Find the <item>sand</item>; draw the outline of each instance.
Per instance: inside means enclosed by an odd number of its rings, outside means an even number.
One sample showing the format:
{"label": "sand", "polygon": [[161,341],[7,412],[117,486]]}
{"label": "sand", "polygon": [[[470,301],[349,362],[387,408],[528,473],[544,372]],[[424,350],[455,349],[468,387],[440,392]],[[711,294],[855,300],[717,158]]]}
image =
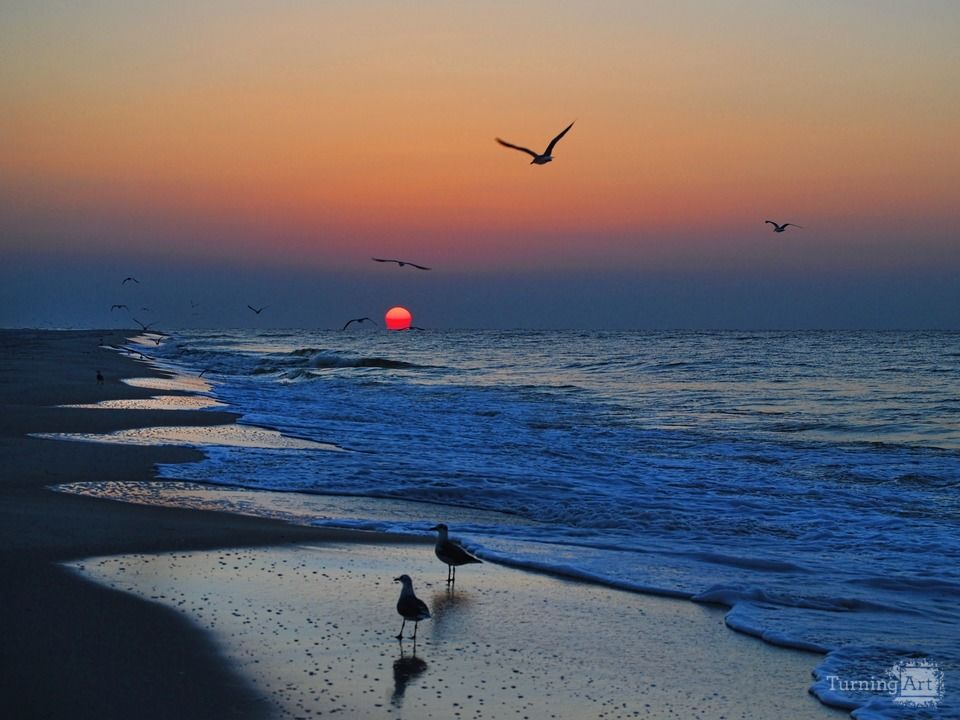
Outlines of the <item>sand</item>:
{"label": "sand", "polygon": [[[13,718],[312,717],[335,713],[339,717],[482,718],[684,717],[805,718],[840,717],[806,694],[818,656],[771,647],[725,628],[720,608],[621,592],[487,564],[463,569],[453,593],[442,582],[446,574],[427,541],[313,528],[231,513],[118,502],[45,489],[56,484],[93,481],[104,486],[151,481],[153,463],[195,460],[200,451],[183,447],[66,441],[32,436],[28,433],[106,433],[135,428],[225,425],[236,416],[219,410],[62,407],[111,400],[148,399],[157,391],[120,382],[121,377],[159,375],[144,364],[99,347],[99,339],[120,345],[125,336],[106,333],[0,331],[0,450],[4,459],[0,489],[0,621],[3,695]],[[402,572],[412,575],[417,593],[432,607],[434,618],[421,624],[417,648],[393,639],[401,622],[394,609],[399,588],[391,579]],[[97,368],[107,377],[103,386],[94,382]]]}
{"label": "sand", "polygon": [[[52,492],[45,487],[57,483],[96,480],[150,480],[154,463],[186,461],[200,457],[198,450],[165,446],[124,446],[30,438],[27,433],[62,432],[108,432],[130,428],[173,425],[220,425],[237,417],[225,412],[119,410],[57,407],[61,405],[151,397],[156,391],[122,384],[120,377],[161,375],[142,363],[100,347],[101,342],[121,344],[130,333],[22,331],[0,331],[0,608],[0,697],[4,697],[4,716],[14,718],[261,718],[269,710],[251,689],[248,680],[231,668],[207,634],[177,614],[124,593],[109,590],[82,579],[55,563],[95,555],[237,546],[334,537],[338,534],[234,515],[132,505]],[[97,369],[106,377],[103,385],[96,384]]]}

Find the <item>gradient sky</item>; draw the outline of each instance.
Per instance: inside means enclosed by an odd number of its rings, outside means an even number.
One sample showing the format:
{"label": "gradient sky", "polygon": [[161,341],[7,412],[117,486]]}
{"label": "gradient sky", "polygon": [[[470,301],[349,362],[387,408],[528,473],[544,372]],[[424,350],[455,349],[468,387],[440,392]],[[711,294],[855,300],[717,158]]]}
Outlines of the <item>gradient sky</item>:
{"label": "gradient sky", "polygon": [[[770,328],[960,328],[960,2],[944,1],[533,2],[117,2],[2,2],[0,12],[0,326],[129,326],[109,305],[126,302],[168,328],[219,325],[338,327],[347,319],[406,304],[425,327]],[[577,122],[545,167],[494,143],[495,135],[539,150],[572,119]],[[371,263],[371,255],[405,258],[434,267],[429,273]],[[774,235],[765,218],[804,225]],[[272,306],[259,317],[245,309],[247,303]],[[132,273],[142,281],[136,289],[119,282]]]}

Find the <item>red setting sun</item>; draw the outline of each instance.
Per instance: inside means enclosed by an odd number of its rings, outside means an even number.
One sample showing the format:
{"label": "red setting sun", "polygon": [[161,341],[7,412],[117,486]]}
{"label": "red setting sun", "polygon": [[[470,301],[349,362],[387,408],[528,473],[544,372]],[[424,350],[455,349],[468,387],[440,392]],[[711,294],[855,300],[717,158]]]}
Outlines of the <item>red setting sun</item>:
{"label": "red setting sun", "polygon": [[388,330],[407,330],[411,326],[412,316],[408,310],[400,306],[396,306],[388,310],[385,316],[385,325]]}

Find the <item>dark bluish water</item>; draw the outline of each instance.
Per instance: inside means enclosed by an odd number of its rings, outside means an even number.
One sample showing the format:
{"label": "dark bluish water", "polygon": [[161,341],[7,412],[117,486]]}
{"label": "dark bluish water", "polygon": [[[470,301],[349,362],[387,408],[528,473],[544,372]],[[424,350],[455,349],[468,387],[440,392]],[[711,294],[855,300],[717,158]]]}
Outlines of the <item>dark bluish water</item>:
{"label": "dark bluish water", "polygon": [[[928,657],[944,671],[947,688],[960,677],[960,333],[772,332],[222,332],[177,334],[156,355],[196,371],[207,367],[217,396],[245,415],[243,421],[347,448],[347,453],[211,448],[206,462],[165,468],[165,476],[276,490],[399,498],[432,504],[437,522],[451,505],[466,519],[451,531],[484,557],[634,589],[729,604],[728,625],[771,641],[830,652],[821,670],[847,678],[880,677],[911,653]],[[958,711],[949,694],[934,710],[903,707],[872,693],[833,693],[822,678],[817,694],[833,703],[866,703],[861,716],[946,717]],[[338,523],[425,534],[424,519],[369,518]]]}

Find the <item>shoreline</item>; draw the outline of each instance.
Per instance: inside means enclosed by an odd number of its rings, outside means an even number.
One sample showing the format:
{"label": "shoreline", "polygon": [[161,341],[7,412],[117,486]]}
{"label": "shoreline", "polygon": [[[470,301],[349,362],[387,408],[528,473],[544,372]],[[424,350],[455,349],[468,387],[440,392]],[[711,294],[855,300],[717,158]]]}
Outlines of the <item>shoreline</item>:
{"label": "shoreline", "polygon": [[[200,425],[233,423],[239,415],[219,410],[123,410],[56,407],[109,400],[148,398],[158,392],[121,383],[125,377],[166,377],[164,373],[100,345],[121,344],[137,331],[62,331],[0,330],[0,447],[5,466],[0,485],[0,585],[0,633],[4,640],[0,654],[0,689],[13,716],[20,718],[156,718],[267,717],[270,709],[223,660],[208,634],[169,610],[127,594],[102,588],[57,564],[92,556],[281,544],[299,541],[325,542],[347,539],[348,534],[208,511],[148,507],[92,499],[49,490],[46,486],[86,480],[153,480],[155,463],[191,462],[203,456],[197,449],[163,446],[115,446],[29,437],[34,432],[102,432],[158,425]],[[101,370],[106,381],[98,386],[95,374]]]}
{"label": "shoreline", "polygon": [[[0,376],[0,404],[5,408],[0,423],[0,449],[12,459],[10,475],[0,485],[3,518],[0,571],[22,580],[16,587],[0,590],[7,611],[0,627],[11,640],[3,650],[4,687],[21,717],[49,717],[69,713],[78,717],[268,717],[277,709],[238,671],[238,663],[225,657],[213,630],[153,601],[95,584],[60,563],[111,556],[189,552],[199,555],[213,549],[248,548],[276,552],[293,543],[363,543],[396,550],[399,545],[427,545],[426,539],[360,531],[299,526],[280,521],[213,511],[121,503],[53,491],[48,487],[80,481],[155,481],[154,463],[188,462],[202,457],[202,451],[183,447],[68,442],[31,436],[27,433],[102,432],[161,425],[197,426],[233,423],[240,416],[225,410],[123,410],[47,406],[46,402],[77,404],[124,398],[148,398],[159,391],[120,383],[121,377],[165,377],[169,374],[97,345],[128,334],[93,331],[0,331],[3,364]],[[816,707],[803,706],[808,715],[829,717],[834,712],[803,693]],[[74,658],[69,678],[55,673],[61,658]],[[93,374],[101,368],[107,381],[98,387]],[[629,599],[641,605],[675,600]],[[44,618],[43,628],[23,619]],[[21,384],[9,382],[27,375],[33,379]],[[581,588],[574,592],[585,596],[598,591]],[[187,678],[205,677],[201,688]],[[23,342],[19,348],[12,347],[15,337]],[[693,609],[690,618],[706,610]],[[765,649],[754,656],[768,657]]]}

